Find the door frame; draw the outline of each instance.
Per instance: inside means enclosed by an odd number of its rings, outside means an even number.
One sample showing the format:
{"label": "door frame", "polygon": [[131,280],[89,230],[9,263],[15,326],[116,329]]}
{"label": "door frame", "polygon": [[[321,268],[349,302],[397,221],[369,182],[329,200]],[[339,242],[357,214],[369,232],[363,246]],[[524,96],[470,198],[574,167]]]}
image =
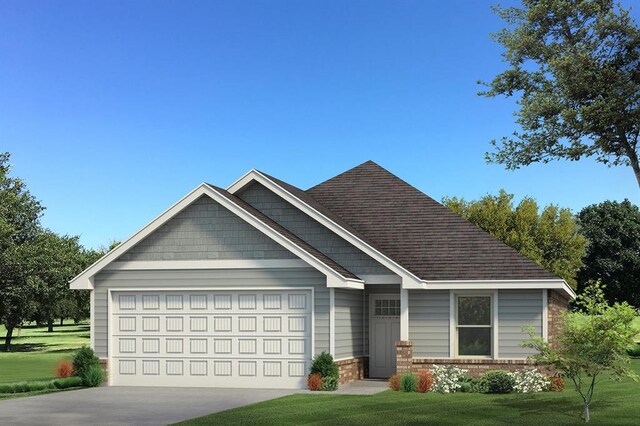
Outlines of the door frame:
{"label": "door frame", "polygon": [[[400,301],[400,293],[369,293],[368,308],[368,335],[369,363],[369,375],[371,378],[371,366],[373,365],[372,361],[375,355],[374,340],[372,337],[373,333],[372,330],[373,310],[375,307],[374,300],[378,298],[393,298],[397,297]],[[400,323],[401,314],[398,317],[398,322]]]}

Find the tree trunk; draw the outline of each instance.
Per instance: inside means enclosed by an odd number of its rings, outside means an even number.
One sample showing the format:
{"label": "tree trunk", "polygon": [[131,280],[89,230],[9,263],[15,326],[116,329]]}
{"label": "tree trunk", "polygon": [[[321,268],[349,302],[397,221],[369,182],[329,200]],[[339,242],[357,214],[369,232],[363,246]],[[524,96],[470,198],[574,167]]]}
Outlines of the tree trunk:
{"label": "tree trunk", "polygon": [[53,319],[49,319],[48,321],[47,319],[48,332],[52,332],[54,331],[53,327],[53,323],[54,325]]}
{"label": "tree trunk", "polygon": [[14,327],[12,326],[7,326],[6,331],[5,341],[4,350],[7,352],[9,352],[14,329]]}
{"label": "tree trunk", "polygon": [[585,423],[588,423],[590,420],[589,405],[588,403],[584,403],[584,407],[583,416]]}

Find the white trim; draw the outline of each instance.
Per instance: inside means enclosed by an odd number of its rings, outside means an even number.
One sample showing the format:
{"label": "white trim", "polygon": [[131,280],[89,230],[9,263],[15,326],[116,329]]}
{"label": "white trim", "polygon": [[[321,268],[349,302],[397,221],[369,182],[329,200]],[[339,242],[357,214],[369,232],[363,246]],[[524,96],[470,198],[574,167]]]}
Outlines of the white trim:
{"label": "white trim", "polygon": [[176,261],[115,261],[104,267],[104,270],[156,270],[209,269],[265,269],[288,268],[302,268],[309,267],[309,264],[299,259],[278,259],[274,260],[268,259],[240,259],[238,260],[198,260]]}
{"label": "white trim", "polygon": [[572,298],[576,296],[575,292],[571,288],[564,280],[475,280],[452,280],[450,281],[425,281],[425,285],[420,288],[428,290],[487,290],[510,289],[556,289],[565,291]]}
{"label": "white trim", "polygon": [[315,291],[314,287],[297,287],[277,286],[275,287],[244,287],[240,288],[236,287],[165,287],[143,288],[108,288],[107,293],[107,368],[108,372],[107,383],[110,387],[113,382],[112,377],[115,367],[112,363],[112,350],[113,346],[111,329],[112,330],[113,313],[112,300],[113,298],[112,293],[129,292],[153,292],[178,291],[236,291],[240,292],[245,291],[268,291],[272,290],[285,291],[309,291],[311,296],[310,308],[311,328],[311,335],[309,363],[316,354],[315,343]]}
{"label": "white trim", "polygon": [[492,332],[492,353],[493,359],[499,359],[499,293],[498,289],[493,291],[492,310],[493,317]]}
{"label": "white trim", "polygon": [[456,322],[455,315],[455,296],[453,290],[449,290],[449,298],[450,296],[449,305],[449,358],[454,358],[455,350],[455,343],[454,341],[456,337],[455,320]]}
{"label": "white trim", "polygon": [[366,285],[391,284],[402,284],[402,279],[399,275],[379,274],[364,274],[358,276],[364,281]]}
{"label": "white trim", "polygon": [[542,336],[544,340],[548,342],[548,290],[543,288],[542,293],[542,309],[543,313],[542,317]]}
{"label": "white trim", "polygon": [[[411,272],[369,244],[364,241],[309,205],[257,170],[252,169],[237,180],[228,187],[227,191],[233,194],[254,180],[258,182],[290,203],[306,214],[320,223],[355,246],[390,270],[406,279],[408,285],[412,281],[414,285],[418,285],[423,281]],[[403,278],[403,286],[406,284]]]}
{"label": "white trim", "polygon": [[201,196],[206,195],[287,249],[307,263],[327,276],[327,282],[332,278],[334,286],[339,286],[339,282],[343,282],[345,286],[360,284],[364,285],[364,281],[344,277],[320,261],[303,249],[260,220],[207,185],[203,183],[196,188],[124,242],[116,247],[88,268],[70,281],[70,289],[90,289],[94,287],[91,278],[106,266],[180,212]]}
{"label": "white trim", "polygon": [[400,291],[400,307],[401,311],[400,316],[400,340],[409,340],[409,297],[408,290],[401,288]]}
{"label": "white trim", "polygon": [[94,350],[95,352],[95,331],[94,326],[95,322],[94,317],[95,316],[94,309],[95,292],[94,290],[90,290],[90,313],[89,317],[90,325],[90,348]]}
{"label": "white trim", "polygon": [[329,351],[332,356],[335,356],[335,288],[330,288],[329,291]]}

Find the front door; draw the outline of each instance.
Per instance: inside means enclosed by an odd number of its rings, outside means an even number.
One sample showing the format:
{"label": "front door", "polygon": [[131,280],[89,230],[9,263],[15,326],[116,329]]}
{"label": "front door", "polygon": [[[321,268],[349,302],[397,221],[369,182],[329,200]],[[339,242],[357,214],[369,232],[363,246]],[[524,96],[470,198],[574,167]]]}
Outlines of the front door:
{"label": "front door", "polygon": [[400,299],[399,295],[382,294],[373,294],[370,296],[369,313],[369,351],[370,355],[369,362],[369,376],[373,378],[387,378],[396,372],[396,355],[395,342],[400,339]]}

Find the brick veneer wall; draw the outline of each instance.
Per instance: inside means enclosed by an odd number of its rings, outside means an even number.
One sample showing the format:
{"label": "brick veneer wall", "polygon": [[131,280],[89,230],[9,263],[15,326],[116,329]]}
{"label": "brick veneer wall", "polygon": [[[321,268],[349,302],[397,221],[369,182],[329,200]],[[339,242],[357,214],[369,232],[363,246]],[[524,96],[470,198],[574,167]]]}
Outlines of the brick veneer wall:
{"label": "brick veneer wall", "polygon": [[348,359],[336,361],[339,371],[339,384],[347,384],[357,380],[365,379],[368,375],[368,357],[357,357]]}
{"label": "brick veneer wall", "polygon": [[413,370],[413,350],[412,352],[413,345],[411,341],[405,340],[401,340],[396,342],[396,369],[397,373],[410,372]]}
{"label": "brick veneer wall", "polygon": [[555,337],[558,333],[561,326],[562,313],[567,311],[569,302],[569,299],[557,291],[549,290],[548,295],[548,337],[550,345],[554,348],[555,341]]}

